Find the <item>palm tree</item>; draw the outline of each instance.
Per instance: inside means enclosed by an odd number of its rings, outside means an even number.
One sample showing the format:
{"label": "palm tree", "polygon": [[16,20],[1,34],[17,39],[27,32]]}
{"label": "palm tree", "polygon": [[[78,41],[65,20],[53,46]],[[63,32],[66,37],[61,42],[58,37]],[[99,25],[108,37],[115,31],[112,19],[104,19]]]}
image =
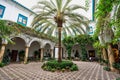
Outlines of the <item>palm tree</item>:
{"label": "palm tree", "polygon": [[0,37],[1,39],[5,39],[9,41],[11,41],[9,38],[9,37],[12,32],[13,28],[11,26],[10,28],[10,23],[9,22],[4,20],[0,20]]}
{"label": "palm tree", "polygon": [[32,9],[36,11],[37,15],[33,20],[32,24],[33,28],[34,28],[39,31],[42,32],[44,32],[48,34],[49,35],[56,36],[54,35],[58,33],[58,37],[59,41],[58,40],[59,45],[57,46],[59,46],[58,53],[58,62],[61,62],[62,61],[61,56],[61,38],[66,37],[64,36],[71,35],[82,34],[86,33],[86,31],[88,28],[88,19],[77,12],[76,10],[81,9],[85,10],[85,8],[81,6],[74,4],[75,5],[69,4],[73,1],[71,0],[42,0],[44,1],[40,1],[36,4],[38,5],[33,6],[33,8]]}
{"label": "palm tree", "polygon": [[[14,34],[18,33],[18,30],[16,26],[17,26],[17,24],[10,21],[4,20],[0,20],[0,40],[2,43],[2,40],[6,40],[11,43],[15,43],[10,39],[10,35],[14,32]],[[6,44],[5,42],[3,47],[0,47],[0,63],[1,63],[3,58],[4,52],[3,48],[4,50],[5,48],[5,44]],[[13,26],[14,26],[14,27],[13,28]]]}

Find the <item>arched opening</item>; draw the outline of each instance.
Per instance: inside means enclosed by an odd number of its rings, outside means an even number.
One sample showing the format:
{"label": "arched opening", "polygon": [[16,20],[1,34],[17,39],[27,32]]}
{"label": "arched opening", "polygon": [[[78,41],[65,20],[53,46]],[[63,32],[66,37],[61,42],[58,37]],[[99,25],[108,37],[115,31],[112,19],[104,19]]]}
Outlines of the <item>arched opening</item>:
{"label": "arched opening", "polygon": [[31,61],[41,60],[40,59],[40,47],[39,42],[35,41],[31,43],[29,50],[28,60]]}
{"label": "arched opening", "polygon": [[75,44],[72,48],[71,54],[71,58],[75,60],[80,60],[81,56],[81,49],[79,44]]}
{"label": "arched opening", "polygon": [[91,44],[87,44],[89,45],[86,45],[87,54],[87,58],[91,61],[97,61],[98,59],[97,55],[95,54],[95,50]]}
{"label": "arched opening", "polygon": [[113,47],[112,48],[114,55],[115,62],[119,62],[120,60],[120,56],[118,48],[118,45],[116,44],[111,46]]}
{"label": "arched opening", "polygon": [[22,38],[18,37],[13,37],[15,38],[10,39],[15,43],[13,44],[8,43],[8,45],[6,47],[5,55],[8,56],[9,56],[10,62],[15,62],[24,61],[25,49],[25,42]]}
{"label": "arched opening", "polygon": [[51,48],[50,44],[47,43],[44,48],[44,59],[47,59],[51,58]]}
{"label": "arched opening", "polygon": [[88,58],[92,57],[96,57],[95,52],[95,50],[92,45],[88,44],[87,46],[86,44],[87,55],[88,53]]}

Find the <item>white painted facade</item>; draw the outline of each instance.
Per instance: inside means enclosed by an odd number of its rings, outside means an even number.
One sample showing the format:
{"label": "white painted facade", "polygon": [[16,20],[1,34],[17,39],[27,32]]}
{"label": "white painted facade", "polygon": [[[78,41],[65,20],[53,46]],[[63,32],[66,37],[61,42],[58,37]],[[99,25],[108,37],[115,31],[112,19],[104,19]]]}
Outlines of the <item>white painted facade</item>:
{"label": "white painted facade", "polygon": [[[31,10],[25,7],[27,7],[25,4],[24,6],[16,1],[14,0],[0,0],[0,5],[1,5],[5,6],[5,10],[2,18],[0,18],[1,19],[13,21],[13,22],[17,22],[18,21],[18,17],[20,13],[21,14],[25,16],[25,18],[26,16],[28,20],[27,21],[26,27],[27,25],[27,27],[31,27],[31,23],[36,14]],[[82,9],[77,11],[77,12],[86,17],[90,20],[91,20],[91,22],[89,25],[91,28],[92,26],[91,31],[95,32],[94,31],[95,27],[95,23],[93,19],[94,17],[93,18],[94,13],[93,6],[93,1],[96,1],[94,0],[88,0],[88,10],[86,11],[82,10]],[[84,8],[86,4],[86,0],[73,0],[72,3],[75,4],[73,3],[83,6]],[[89,33],[91,35],[94,33]],[[32,4],[31,4],[31,5],[35,6]],[[37,0],[36,3],[37,5]]]}
{"label": "white painted facade", "polygon": [[[17,51],[24,50],[25,50],[26,46],[30,47],[29,48],[28,56],[30,57],[33,56],[34,51],[42,48],[46,48],[45,47],[46,44],[50,44],[50,49],[54,49],[54,47],[55,49],[54,53],[55,51],[54,56],[56,58],[58,58],[58,48],[56,48],[55,47],[55,43],[45,39],[42,39],[27,35],[23,34],[19,34],[21,35],[17,35],[12,38],[17,37],[24,39],[23,40],[23,42],[19,41],[19,38],[16,42],[18,43],[14,45],[9,45],[8,43],[7,48],[7,49],[14,50],[19,50]],[[32,11],[21,4],[20,4],[14,0],[0,0],[0,5],[4,6],[5,8],[4,13],[2,18],[0,18],[1,19],[5,20],[9,20],[17,23],[19,14],[21,14],[26,17],[27,17],[27,22],[26,26],[29,27],[31,27],[31,23],[36,14]],[[92,20],[92,3],[91,1],[93,0],[88,0],[90,1],[89,8],[87,12],[83,11],[77,11],[82,13],[79,13],[83,15],[84,15],[90,19],[88,20]],[[82,1],[76,0],[79,1],[80,5],[86,6],[85,5],[85,0],[80,0]],[[94,30],[95,25],[94,21],[92,21],[89,25],[93,27]],[[66,54],[64,54],[64,53],[68,53],[64,50],[63,50],[63,55],[66,56]],[[33,42],[37,42],[39,44],[37,44]],[[46,50],[43,51],[46,52]],[[18,46],[15,45],[20,45]]]}
{"label": "white painted facade", "polygon": [[[9,20],[15,22],[17,22],[18,18],[18,15],[21,14],[27,17],[28,18],[27,23],[27,25],[25,26],[30,27],[32,21],[35,15],[36,14],[33,14],[33,12],[29,10],[26,9],[15,2],[16,1],[10,0],[0,0],[0,5],[1,5],[5,6],[5,10],[3,16],[3,18],[0,18],[0,19]],[[31,15],[32,13],[33,15]]]}

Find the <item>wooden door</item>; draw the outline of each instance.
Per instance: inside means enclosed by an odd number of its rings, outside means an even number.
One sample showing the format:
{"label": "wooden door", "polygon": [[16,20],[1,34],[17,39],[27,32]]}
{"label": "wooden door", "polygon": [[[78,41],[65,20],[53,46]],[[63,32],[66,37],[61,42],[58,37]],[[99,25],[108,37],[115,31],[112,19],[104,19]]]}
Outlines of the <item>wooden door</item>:
{"label": "wooden door", "polygon": [[17,58],[18,50],[12,50],[11,59],[12,62],[16,62]]}

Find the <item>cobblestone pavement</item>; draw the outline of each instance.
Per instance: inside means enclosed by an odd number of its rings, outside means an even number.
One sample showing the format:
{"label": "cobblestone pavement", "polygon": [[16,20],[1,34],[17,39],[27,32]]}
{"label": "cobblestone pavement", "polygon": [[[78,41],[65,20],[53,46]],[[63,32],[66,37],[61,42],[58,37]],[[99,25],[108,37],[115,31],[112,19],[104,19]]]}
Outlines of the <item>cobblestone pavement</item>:
{"label": "cobblestone pavement", "polygon": [[103,66],[102,66],[99,64],[95,62],[82,62],[78,61],[80,62],[73,62],[76,63],[78,65],[79,69],[79,71],[69,72],[63,72],[65,73],[59,72],[51,72],[45,71],[41,69],[41,65],[44,63],[38,62],[31,62],[28,64],[11,64],[2,68],[0,68],[0,80],[114,80],[119,77],[120,77],[120,74],[118,74],[114,72],[108,72],[103,70]]}

